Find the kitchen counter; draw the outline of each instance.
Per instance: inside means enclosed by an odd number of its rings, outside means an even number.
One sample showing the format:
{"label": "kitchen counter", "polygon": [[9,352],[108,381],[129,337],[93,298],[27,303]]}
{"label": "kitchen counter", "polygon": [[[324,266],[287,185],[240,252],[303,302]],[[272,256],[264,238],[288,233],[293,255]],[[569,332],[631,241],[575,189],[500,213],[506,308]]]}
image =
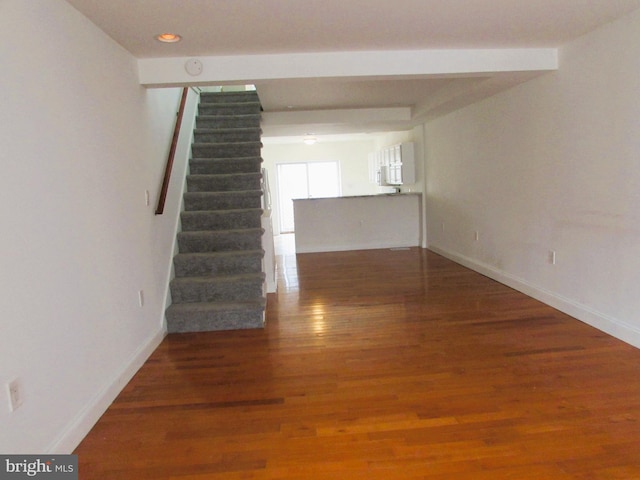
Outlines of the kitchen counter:
{"label": "kitchen counter", "polygon": [[420,246],[421,218],[421,193],[390,193],[384,194],[329,198],[294,199],[294,213],[296,248],[297,253],[385,248],[395,248]]}

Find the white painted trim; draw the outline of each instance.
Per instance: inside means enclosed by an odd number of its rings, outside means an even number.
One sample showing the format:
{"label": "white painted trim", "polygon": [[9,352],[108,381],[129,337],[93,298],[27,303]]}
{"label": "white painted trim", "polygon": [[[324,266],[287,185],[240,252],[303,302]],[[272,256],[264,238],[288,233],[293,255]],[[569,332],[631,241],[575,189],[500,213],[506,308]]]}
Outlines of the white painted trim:
{"label": "white painted trim", "polygon": [[408,244],[404,242],[402,243],[376,243],[340,245],[331,244],[327,245],[318,245],[307,247],[296,248],[296,253],[307,253],[330,252],[365,250],[380,249],[415,248],[420,246],[417,244]]}
{"label": "white painted trim", "polygon": [[163,340],[166,334],[165,329],[160,329],[144,344],[138,349],[125,365],[122,371],[108,382],[102,390],[98,392],[88,404],[75,416],[46,450],[46,453],[52,453],[67,454],[72,452],[89,432],[126,385],[133,377]]}
{"label": "white painted trim", "polygon": [[640,349],[640,329],[629,324],[619,319],[600,312],[580,303],[530,283],[525,280],[510,274],[487,264],[457,253],[431,245],[428,249],[468,268],[521,292],[583,322],[635,347]]}

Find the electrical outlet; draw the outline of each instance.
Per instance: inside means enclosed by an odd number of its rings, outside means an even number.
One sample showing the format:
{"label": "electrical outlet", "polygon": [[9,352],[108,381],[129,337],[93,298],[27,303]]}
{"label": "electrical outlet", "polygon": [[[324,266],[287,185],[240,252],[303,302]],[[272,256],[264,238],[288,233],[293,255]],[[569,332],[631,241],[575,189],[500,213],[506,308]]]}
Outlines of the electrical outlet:
{"label": "electrical outlet", "polygon": [[476,230],[474,233],[474,239],[475,241],[479,241],[479,231]]}
{"label": "electrical outlet", "polygon": [[551,249],[548,253],[548,263],[555,265],[556,263],[556,251],[552,250]]}
{"label": "electrical outlet", "polygon": [[144,291],[142,290],[141,289],[138,293],[138,302],[140,307],[143,307],[144,305]]}
{"label": "electrical outlet", "polygon": [[23,393],[21,384],[19,380],[16,379],[7,384],[7,388],[9,396],[9,404],[11,411],[15,411],[18,408],[23,404]]}
{"label": "electrical outlet", "polygon": [[445,230],[445,223],[443,222],[441,222],[441,231],[444,232]]}
{"label": "electrical outlet", "polygon": [[149,190],[145,190],[145,202],[146,206],[149,206],[150,204],[150,194]]}

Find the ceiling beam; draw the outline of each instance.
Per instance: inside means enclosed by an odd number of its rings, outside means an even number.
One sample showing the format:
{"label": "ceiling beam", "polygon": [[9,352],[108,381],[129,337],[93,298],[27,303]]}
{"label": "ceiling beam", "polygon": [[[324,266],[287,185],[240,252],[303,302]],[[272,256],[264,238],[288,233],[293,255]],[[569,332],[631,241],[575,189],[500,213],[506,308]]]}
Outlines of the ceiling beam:
{"label": "ceiling beam", "polygon": [[375,132],[389,129],[392,124],[398,130],[406,129],[411,120],[411,107],[392,107],[390,108],[368,108],[352,109],[272,112],[263,112],[261,127],[263,131],[263,136],[271,137],[276,136],[301,135],[312,133],[321,135],[350,132],[350,133]]}
{"label": "ceiling beam", "polygon": [[138,60],[139,80],[142,85],[149,87],[171,87],[189,85],[217,85],[247,83],[283,79],[330,78],[379,79],[398,77],[411,78],[446,77],[488,75],[509,72],[550,71],[558,69],[558,50],[554,48],[529,48],[525,49],[462,49],[428,50],[373,51],[224,56],[208,56],[196,58],[202,65],[202,72],[195,76],[188,74],[184,65],[193,58],[182,57],[160,58],[146,58]]}

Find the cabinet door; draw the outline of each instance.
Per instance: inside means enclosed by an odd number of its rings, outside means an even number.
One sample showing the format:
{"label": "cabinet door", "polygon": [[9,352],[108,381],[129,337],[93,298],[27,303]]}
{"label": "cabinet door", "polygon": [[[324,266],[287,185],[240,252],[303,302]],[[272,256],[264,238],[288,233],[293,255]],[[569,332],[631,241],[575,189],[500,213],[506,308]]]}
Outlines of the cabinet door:
{"label": "cabinet door", "polygon": [[393,165],[400,165],[401,163],[401,147],[400,145],[396,145],[392,147],[392,152],[391,156]]}

